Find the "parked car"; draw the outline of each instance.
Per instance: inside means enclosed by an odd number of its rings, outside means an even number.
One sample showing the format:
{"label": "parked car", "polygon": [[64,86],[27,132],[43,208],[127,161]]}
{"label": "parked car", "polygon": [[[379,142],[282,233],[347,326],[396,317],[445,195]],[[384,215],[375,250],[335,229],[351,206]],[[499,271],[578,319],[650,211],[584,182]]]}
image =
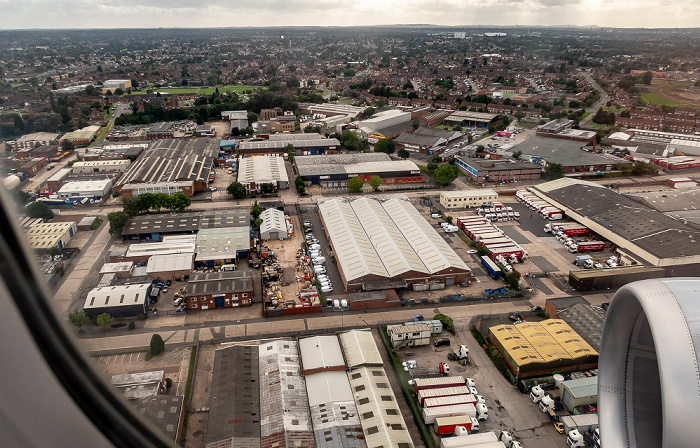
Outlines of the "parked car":
{"label": "parked car", "polygon": [[477,252],[478,251],[474,249],[470,249],[469,251],[468,249],[466,253],[469,254],[476,254]]}
{"label": "parked car", "polygon": [[183,297],[179,297],[174,300],[174,305],[177,306],[181,305],[183,303],[184,299]]}
{"label": "parked car", "polygon": [[417,315],[414,315],[412,318],[413,321],[416,322],[423,321],[424,319],[423,315],[419,315],[421,314]]}
{"label": "parked car", "polygon": [[436,347],[445,346],[449,346],[450,344],[450,340],[447,338],[441,338],[436,340],[435,339],[434,346]]}
{"label": "parked car", "polygon": [[531,306],[530,309],[533,312],[538,312],[542,311],[542,308],[539,306]]}

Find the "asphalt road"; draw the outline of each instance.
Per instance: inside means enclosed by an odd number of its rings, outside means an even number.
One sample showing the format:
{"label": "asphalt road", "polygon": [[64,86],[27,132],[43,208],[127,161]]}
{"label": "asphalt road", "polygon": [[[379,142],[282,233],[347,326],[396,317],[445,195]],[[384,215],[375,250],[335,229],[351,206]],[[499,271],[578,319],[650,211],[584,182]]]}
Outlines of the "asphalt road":
{"label": "asphalt road", "polygon": [[600,94],[600,97],[599,101],[589,108],[587,110],[590,114],[581,121],[581,124],[585,124],[589,122],[600,107],[604,106],[610,100],[607,94],[593,79],[588,73],[583,71],[579,71],[579,72],[595,90],[598,90]]}

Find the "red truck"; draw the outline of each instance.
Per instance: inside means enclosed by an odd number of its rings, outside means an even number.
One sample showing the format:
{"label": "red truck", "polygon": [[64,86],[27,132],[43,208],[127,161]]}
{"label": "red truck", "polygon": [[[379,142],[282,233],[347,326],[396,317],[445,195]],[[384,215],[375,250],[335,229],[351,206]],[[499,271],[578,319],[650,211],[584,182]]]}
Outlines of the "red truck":
{"label": "red truck", "polygon": [[489,257],[494,261],[498,255],[501,255],[507,259],[513,254],[519,259],[526,258],[526,253],[521,247],[517,246],[510,246],[506,247],[496,248],[489,250]]}
{"label": "red truck", "polygon": [[431,389],[423,389],[418,392],[417,397],[420,405],[423,406],[425,401],[430,398],[445,397],[465,395],[469,395],[470,393],[468,387],[464,385],[460,386]]}
{"label": "red truck", "polygon": [[573,253],[580,252],[586,252],[601,251],[605,249],[605,243],[598,241],[589,241],[585,242],[575,242],[568,246],[567,245],[567,250]]}
{"label": "red truck", "polygon": [[586,235],[589,233],[589,229],[585,226],[574,222],[567,222],[569,223],[553,224],[547,223],[544,227],[544,232],[549,232],[558,233],[561,229],[565,235],[571,236],[582,235]]}
{"label": "red truck", "polygon": [[415,388],[416,392],[425,389],[432,389],[462,386],[466,385],[464,376],[445,376],[447,377],[427,378],[419,378],[415,379]]}
{"label": "red truck", "polygon": [[467,415],[440,417],[435,418],[434,429],[437,435],[443,436],[454,435],[457,426],[462,426],[469,431],[478,431],[479,424],[476,419]]}

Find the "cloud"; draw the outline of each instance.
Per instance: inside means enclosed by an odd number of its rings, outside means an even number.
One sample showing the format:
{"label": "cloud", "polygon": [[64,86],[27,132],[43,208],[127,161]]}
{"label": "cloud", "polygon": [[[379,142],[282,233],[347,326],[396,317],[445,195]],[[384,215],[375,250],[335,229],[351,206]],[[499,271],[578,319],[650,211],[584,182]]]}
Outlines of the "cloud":
{"label": "cloud", "polygon": [[478,25],[523,25],[527,26],[586,25],[594,24],[613,27],[695,27],[700,13],[700,3],[696,0],[621,0],[617,1],[595,0],[357,0],[350,2],[346,0],[284,0],[212,0],[200,3],[189,0],[27,0],[10,4],[8,0],[1,0],[3,13],[0,19],[0,29],[38,28],[89,28],[182,27],[277,26],[342,26],[392,24]]}

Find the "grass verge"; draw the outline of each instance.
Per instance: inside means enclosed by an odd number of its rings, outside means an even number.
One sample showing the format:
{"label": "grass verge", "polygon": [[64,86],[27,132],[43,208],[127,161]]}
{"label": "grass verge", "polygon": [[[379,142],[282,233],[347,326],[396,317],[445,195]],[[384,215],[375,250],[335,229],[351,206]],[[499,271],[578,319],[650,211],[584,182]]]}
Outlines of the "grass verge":
{"label": "grass verge", "polygon": [[[183,402],[185,406],[186,406],[189,401],[192,385],[197,350],[197,346],[193,346],[190,361],[186,386],[185,394]],[[189,415],[189,411],[187,407],[185,407],[185,417],[184,418],[180,436],[180,445],[184,447],[185,446],[187,431]]]}

